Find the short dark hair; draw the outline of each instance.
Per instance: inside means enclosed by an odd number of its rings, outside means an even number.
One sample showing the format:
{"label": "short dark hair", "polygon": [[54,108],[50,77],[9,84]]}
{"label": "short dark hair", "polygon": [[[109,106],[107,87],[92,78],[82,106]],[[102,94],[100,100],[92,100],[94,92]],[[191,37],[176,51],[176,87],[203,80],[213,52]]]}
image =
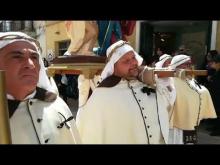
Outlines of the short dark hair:
{"label": "short dark hair", "polygon": [[213,59],[217,56],[215,55],[218,55],[218,51],[216,50],[210,50],[207,55],[208,62],[209,60],[210,62],[215,60]]}
{"label": "short dark hair", "polygon": [[161,48],[160,46],[160,50],[164,53],[167,52],[167,48],[163,46]]}
{"label": "short dark hair", "polygon": [[209,53],[213,56],[217,55],[218,53],[218,51],[216,50],[210,50]]}
{"label": "short dark hair", "polygon": [[220,63],[220,54],[218,54],[213,57],[213,62]]}
{"label": "short dark hair", "polygon": [[167,53],[167,48],[165,46],[161,46],[156,49],[156,50],[161,49],[159,50],[163,52],[161,53]]}

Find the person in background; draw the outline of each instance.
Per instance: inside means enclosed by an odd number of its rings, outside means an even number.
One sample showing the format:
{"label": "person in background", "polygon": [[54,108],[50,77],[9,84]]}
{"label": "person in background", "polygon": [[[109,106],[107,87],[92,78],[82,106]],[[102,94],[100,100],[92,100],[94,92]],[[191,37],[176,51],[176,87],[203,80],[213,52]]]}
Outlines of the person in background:
{"label": "person in background", "polygon": [[214,74],[215,73],[215,69],[211,67],[212,63],[213,63],[213,59],[218,53],[218,51],[216,50],[210,50],[205,57],[204,61],[200,69],[204,70],[204,69],[208,71],[208,76],[206,77],[199,77],[197,78],[198,82],[207,87],[208,87],[208,84],[211,78]]}
{"label": "person in background", "polygon": [[154,67],[155,67],[155,65],[159,60],[159,58],[163,55],[167,53],[167,52],[166,48],[161,46],[162,47],[158,47],[156,50],[156,54],[153,56],[152,57],[151,62],[151,66]]}
{"label": "person in background", "polygon": [[172,58],[169,68],[176,71],[177,77],[174,77],[174,84],[176,91],[176,99],[172,110],[169,115],[170,121],[171,130],[169,136],[169,144],[197,144],[197,130],[201,120],[209,118],[216,118],[216,115],[212,100],[209,91],[203,86],[198,83],[193,77],[186,75],[185,69],[192,69],[192,64],[190,56],[184,55],[177,55]]}
{"label": "person in background", "polygon": [[159,68],[157,69],[164,68],[168,68],[169,65],[172,59],[172,56],[171,56],[167,54],[164,54],[160,56],[159,61],[155,64],[155,68]]}
{"label": "person in background", "polygon": [[214,119],[214,122],[212,123],[213,127],[212,126],[210,135],[213,136],[220,136],[220,100],[219,102],[220,94],[220,85],[219,87],[220,81],[220,56],[218,53],[213,59],[213,61],[210,67],[216,70],[214,74],[210,79],[208,87],[210,92],[215,109],[217,115],[217,119]]}
{"label": "person in background", "polygon": [[47,62],[46,58],[43,58],[43,62],[45,67],[48,67],[49,65],[48,60]]}
{"label": "person in background", "polygon": [[178,50],[177,50],[175,55],[180,55],[185,54],[183,55],[188,55],[189,49],[184,45],[180,45],[182,46],[179,46]]}

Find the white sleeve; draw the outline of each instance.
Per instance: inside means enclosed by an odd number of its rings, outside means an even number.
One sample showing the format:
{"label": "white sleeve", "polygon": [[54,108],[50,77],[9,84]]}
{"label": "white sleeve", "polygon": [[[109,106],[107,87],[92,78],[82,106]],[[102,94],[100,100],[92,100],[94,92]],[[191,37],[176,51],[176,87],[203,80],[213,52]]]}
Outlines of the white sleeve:
{"label": "white sleeve", "polygon": [[176,99],[176,90],[174,85],[173,78],[157,78],[157,75],[155,79],[156,83],[156,86],[158,90],[161,94],[165,96],[171,106],[173,106],[174,103]]}

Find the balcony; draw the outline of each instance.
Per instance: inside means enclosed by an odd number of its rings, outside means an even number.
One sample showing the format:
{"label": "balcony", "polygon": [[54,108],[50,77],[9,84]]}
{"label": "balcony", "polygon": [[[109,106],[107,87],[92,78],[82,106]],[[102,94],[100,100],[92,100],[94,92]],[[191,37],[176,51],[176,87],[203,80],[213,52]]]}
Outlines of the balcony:
{"label": "balcony", "polygon": [[16,31],[24,32],[25,33],[32,36],[33,38],[36,34],[35,35],[35,30],[33,26],[33,21],[1,21],[0,24],[0,30],[1,32]]}

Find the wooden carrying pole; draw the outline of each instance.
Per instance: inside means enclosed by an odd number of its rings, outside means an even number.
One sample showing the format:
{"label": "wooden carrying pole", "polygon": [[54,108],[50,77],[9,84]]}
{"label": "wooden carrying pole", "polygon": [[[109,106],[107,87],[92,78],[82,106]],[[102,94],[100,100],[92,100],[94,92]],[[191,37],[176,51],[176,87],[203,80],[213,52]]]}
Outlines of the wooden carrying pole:
{"label": "wooden carrying pole", "polygon": [[0,144],[10,144],[12,143],[11,139],[11,135],[9,121],[9,117],[8,106],[6,97],[5,82],[5,72],[0,70]]}
{"label": "wooden carrying pole", "polygon": [[[159,70],[155,69],[154,72],[154,73],[158,75],[158,77],[162,78],[163,77],[175,77],[175,75],[176,71],[174,70]],[[207,76],[207,70],[184,70],[187,76],[188,75],[189,75],[193,77],[194,76]]]}

